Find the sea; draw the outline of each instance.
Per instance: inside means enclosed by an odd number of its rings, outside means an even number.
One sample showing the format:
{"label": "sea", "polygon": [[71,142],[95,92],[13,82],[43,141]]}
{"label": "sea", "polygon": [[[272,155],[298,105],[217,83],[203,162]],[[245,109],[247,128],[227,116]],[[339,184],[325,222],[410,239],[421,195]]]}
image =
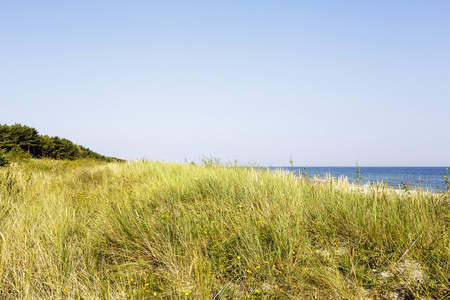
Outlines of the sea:
{"label": "sea", "polygon": [[[436,192],[445,192],[447,185],[445,176],[447,176],[447,167],[360,167],[360,183],[387,183],[389,187],[404,189],[420,189]],[[347,177],[350,183],[354,183],[358,182],[357,173],[357,167],[316,167],[308,166],[305,175],[318,178],[325,178],[326,174],[336,178],[343,177]],[[305,174],[305,167],[271,167],[268,169],[279,169],[299,174]]]}

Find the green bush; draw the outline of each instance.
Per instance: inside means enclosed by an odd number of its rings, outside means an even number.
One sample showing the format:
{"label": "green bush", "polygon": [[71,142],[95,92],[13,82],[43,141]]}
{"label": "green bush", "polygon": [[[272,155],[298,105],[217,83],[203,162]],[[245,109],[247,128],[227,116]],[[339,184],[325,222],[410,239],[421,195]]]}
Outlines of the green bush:
{"label": "green bush", "polygon": [[0,149],[0,167],[2,167],[8,164],[9,164],[9,162],[8,158],[4,155],[5,153],[5,151]]}

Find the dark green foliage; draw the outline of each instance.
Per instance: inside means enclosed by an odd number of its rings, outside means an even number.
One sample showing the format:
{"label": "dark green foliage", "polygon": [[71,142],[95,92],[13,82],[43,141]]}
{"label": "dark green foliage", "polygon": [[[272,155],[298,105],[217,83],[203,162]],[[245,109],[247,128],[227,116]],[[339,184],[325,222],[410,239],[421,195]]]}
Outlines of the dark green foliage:
{"label": "dark green foliage", "polygon": [[9,160],[6,158],[4,154],[5,154],[5,151],[2,149],[0,149],[0,167],[4,166],[8,164],[9,164]]}
{"label": "dark green foliage", "polygon": [[[119,160],[117,159],[103,156],[89,149],[73,143],[67,139],[56,137],[43,136],[39,135],[38,131],[34,128],[19,124],[9,125],[0,125],[0,148],[7,152],[24,152],[29,153],[32,157],[39,158],[43,157],[57,159],[67,159],[72,160],[80,158],[92,158],[100,160],[108,161]],[[0,153],[0,167],[3,156]]]}
{"label": "dark green foliage", "polygon": [[0,149],[4,149],[8,152],[12,150],[22,150],[32,154],[34,156],[39,156],[41,155],[39,146],[40,142],[40,137],[37,130],[33,128],[24,125],[16,124],[10,126],[6,125],[0,125]]}

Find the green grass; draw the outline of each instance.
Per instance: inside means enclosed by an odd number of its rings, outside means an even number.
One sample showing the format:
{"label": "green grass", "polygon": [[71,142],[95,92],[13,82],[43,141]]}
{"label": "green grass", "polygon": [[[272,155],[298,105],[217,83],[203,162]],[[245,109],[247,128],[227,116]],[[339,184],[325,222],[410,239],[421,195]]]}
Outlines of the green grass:
{"label": "green grass", "polygon": [[426,299],[447,299],[450,289],[450,206],[445,194],[428,194],[422,191],[408,194],[396,193],[382,185],[371,188],[364,193],[354,189],[344,180],[322,183],[285,173],[211,164],[199,165],[141,161],[121,163],[102,163],[88,160],[70,161],[38,160],[30,159],[0,168],[0,298],[44,299],[301,299],[388,299],[394,293],[412,295]]}

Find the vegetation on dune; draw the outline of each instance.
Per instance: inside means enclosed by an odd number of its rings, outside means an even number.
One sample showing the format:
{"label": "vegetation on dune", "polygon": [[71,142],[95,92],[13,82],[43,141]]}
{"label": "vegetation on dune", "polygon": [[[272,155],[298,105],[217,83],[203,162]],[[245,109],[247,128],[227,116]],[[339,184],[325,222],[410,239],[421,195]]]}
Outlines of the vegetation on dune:
{"label": "vegetation on dune", "polygon": [[4,166],[8,164],[9,164],[9,160],[6,156],[5,154],[6,152],[2,149],[0,149],[0,167]]}
{"label": "vegetation on dune", "polygon": [[31,159],[0,168],[0,298],[47,299],[326,299],[387,299],[394,297],[421,297],[425,299],[442,299],[450,295],[450,238],[449,234],[450,208],[446,195],[432,195],[419,191],[411,194],[390,192],[386,186],[378,186],[364,192],[352,188],[345,180],[320,183],[287,173],[219,165],[213,162],[200,165],[139,161],[123,163],[107,163],[91,160],[58,161],[47,159]]}
{"label": "vegetation on dune", "polygon": [[[67,159],[71,160],[83,158],[90,158],[107,161],[115,161],[119,159],[104,156],[82,146],[73,143],[68,139],[56,137],[50,137],[46,135],[39,135],[38,131],[34,128],[19,124],[9,125],[0,125],[0,150],[4,150],[11,156],[23,156],[23,153],[27,153],[34,158],[40,158]],[[0,166],[2,166],[2,157],[5,157],[5,154],[0,153]]]}

